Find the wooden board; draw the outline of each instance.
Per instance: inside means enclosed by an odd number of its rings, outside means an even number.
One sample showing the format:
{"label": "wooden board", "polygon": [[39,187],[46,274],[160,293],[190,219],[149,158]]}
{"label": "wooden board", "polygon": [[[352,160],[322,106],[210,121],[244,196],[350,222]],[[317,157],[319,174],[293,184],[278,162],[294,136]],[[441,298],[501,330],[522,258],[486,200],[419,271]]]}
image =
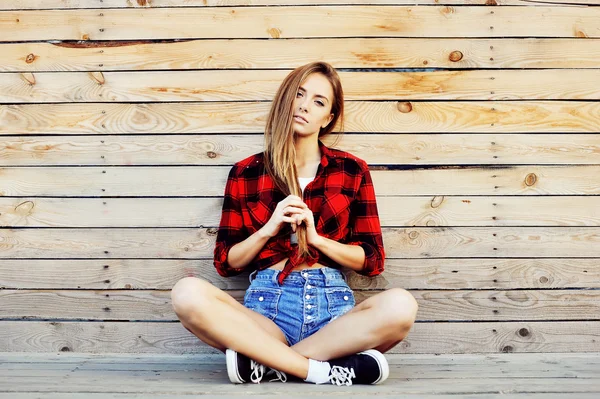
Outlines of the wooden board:
{"label": "wooden board", "polygon": [[[429,322],[436,321],[503,321],[600,320],[600,291],[592,290],[521,290],[513,291],[415,290],[411,292],[419,304],[417,321]],[[0,293],[0,320],[32,319],[37,320],[97,320],[178,321],[173,309],[170,290],[93,290],[16,290],[2,289]],[[381,291],[357,291],[354,294],[357,304]],[[243,302],[244,291],[228,291],[239,303]]]}
{"label": "wooden board", "polygon": [[[505,258],[540,257],[553,258],[557,257],[578,258],[600,257],[600,227],[437,227],[383,228],[383,239],[387,258],[439,258],[456,257],[460,258],[483,257]],[[217,228],[147,228],[143,229],[127,228],[103,228],[85,229],[65,228],[47,229],[0,229],[0,240],[5,243],[0,254],[0,259],[25,258],[87,258],[106,259],[129,258],[205,258],[213,255]]]}
{"label": "wooden board", "polygon": [[[87,103],[0,105],[0,135],[65,134],[146,134],[150,132],[183,134],[194,133],[264,133],[264,127],[271,104],[264,102],[243,103],[239,102],[199,103],[103,104]],[[564,101],[440,102],[361,102],[348,102],[345,108],[344,132],[393,133],[522,133],[565,133],[569,132],[594,133],[600,129],[600,102]]]}
{"label": "wooden board", "polygon": [[[45,322],[41,321],[3,321],[0,331],[0,351],[15,352],[133,353],[137,354],[150,353],[180,354],[203,353],[221,353],[205,345],[178,322],[158,323],[154,322],[86,322],[64,321]],[[568,322],[564,321],[542,322],[520,322],[416,323],[406,339],[393,349],[391,353],[451,353],[548,352],[600,352],[600,321]]]}
{"label": "wooden board", "polygon": [[507,6],[495,8],[476,6],[376,6],[372,5],[336,6],[302,6],[281,7],[232,7],[210,8],[206,7],[163,9],[163,8],[53,10],[6,11],[2,13],[3,22],[0,26],[0,41],[75,40],[136,40],[217,38],[243,39],[250,38],[277,39],[302,38],[345,37],[541,37],[599,38],[600,32],[596,24],[600,17],[600,9],[589,7],[535,7]]}
{"label": "wooden board", "polygon": [[[0,4],[0,9],[68,9],[79,8],[83,9],[94,8],[147,8],[170,7],[202,7],[237,6],[280,5],[284,6],[291,5],[352,4],[365,4],[364,0],[139,0],[133,1],[115,0],[6,0]],[[418,0],[370,0],[368,4],[391,5],[448,5],[466,5],[495,6],[518,5],[537,6],[560,5],[566,6],[573,5],[600,5],[600,0],[541,0],[534,2],[524,0]]]}
{"label": "wooden board", "polygon": [[[499,164],[567,164],[600,164],[600,135],[596,133],[584,134],[453,134],[444,135],[422,134],[387,135],[383,134],[335,134],[322,138],[326,145],[346,151],[372,165],[433,165],[438,164],[449,165],[458,163],[462,165]],[[109,165],[156,165],[158,159],[161,165],[231,165],[247,157],[264,151],[264,135],[153,135],[142,136],[128,135],[99,137],[95,136],[58,136],[44,137],[28,136],[0,138],[0,166]]]}
{"label": "wooden board", "polygon": [[[155,354],[133,355],[106,354],[102,355],[61,353],[55,354],[20,354],[2,353],[0,357],[3,374],[8,377],[1,387],[0,398],[106,398],[131,398],[143,396],[149,398],[173,397],[179,399],[197,394],[210,398],[293,396],[302,399],[343,395],[364,399],[375,395],[383,397],[400,397],[412,399],[447,399],[459,397],[488,399],[493,398],[513,399],[517,398],[556,399],[571,395],[586,399],[596,397],[599,388],[590,384],[598,381],[598,354],[591,353],[573,354],[483,354],[439,355],[387,354],[386,358],[390,371],[388,379],[381,385],[369,386],[333,387],[329,385],[316,385],[289,381],[285,384],[264,381],[260,384],[233,385],[228,381],[224,355],[179,355]],[[139,380],[146,381],[153,390],[143,388]],[[119,385],[102,383],[102,381],[116,381]],[[542,381],[552,381],[550,390]],[[455,387],[460,385],[462,392]]]}
{"label": "wooden board", "polygon": [[419,38],[340,38],[336,39],[289,39],[285,40],[239,39],[235,40],[221,39],[191,40],[159,42],[134,40],[130,41],[28,42],[0,44],[0,52],[3,56],[3,61],[0,65],[0,72],[69,71],[109,71],[175,69],[181,70],[196,69],[270,69],[293,68],[320,59],[328,62],[337,68],[412,68],[491,69],[524,68],[538,69],[553,68],[600,68],[600,47],[597,39],[511,38],[507,39]]}
{"label": "wooden board", "polygon": [[[136,166],[118,167],[99,167],[44,167],[0,168],[0,196],[22,197],[35,196],[54,196],[101,197],[108,205],[108,197],[130,196],[139,197],[222,197],[230,166],[212,167],[177,166],[161,167],[140,167]],[[561,166],[515,166],[511,165],[473,166],[413,166],[405,165],[398,169],[372,168],[371,174],[374,182],[375,193],[378,197],[389,196],[438,196],[433,205],[442,200],[441,196],[463,196],[480,195],[488,196],[595,195],[600,194],[600,169],[599,165]],[[155,221],[156,215],[147,215]],[[202,225],[202,221],[197,221],[197,226]]]}
{"label": "wooden board", "polygon": [[[375,277],[366,277],[344,269],[350,286],[356,290],[378,290],[398,287],[412,290],[425,289],[449,290],[454,289],[571,289],[600,288],[600,260],[596,258],[452,258],[426,259],[395,259],[387,258],[384,273]],[[212,258],[198,259],[3,259],[0,263],[0,287],[6,289],[122,289],[171,289],[178,280],[185,277],[200,277],[223,290],[245,290],[249,284],[247,271],[236,277],[224,278],[216,273]]]}
{"label": "wooden board", "polygon": [[[179,102],[202,101],[271,101],[278,87],[291,70],[200,70],[112,72],[9,72],[0,74],[0,103],[107,102],[153,102],[164,101]],[[455,71],[433,70],[425,72],[353,72],[337,71],[343,86],[345,101],[366,100],[524,100],[596,100],[600,95],[600,88],[589,83],[600,80],[600,69],[568,69],[506,70],[459,70]]]}
{"label": "wooden board", "polygon": [[[600,199],[596,196],[586,196],[472,197],[425,197],[409,196],[405,197],[381,197],[377,201],[381,225],[387,227],[498,226],[600,226],[600,214],[596,211],[600,205]],[[0,198],[0,226],[5,227],[143,227],[218,227],[221,215],[222,198],[114,198],[109,199],[33,198]]]}

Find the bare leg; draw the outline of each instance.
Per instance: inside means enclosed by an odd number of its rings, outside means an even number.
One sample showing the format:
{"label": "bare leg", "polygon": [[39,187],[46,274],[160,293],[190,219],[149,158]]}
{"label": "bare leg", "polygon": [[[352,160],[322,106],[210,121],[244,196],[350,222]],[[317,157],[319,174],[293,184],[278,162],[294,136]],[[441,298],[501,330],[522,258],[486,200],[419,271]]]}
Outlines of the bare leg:
{"label": "bare leg", "polygon": [[228,294],[204,280],[193,277],[187,277],[178,281],[174,286],[171,292],[172,304],[178,317],[186,328],[207,344],[224,351],[226,347],[235,350],[264,365],[303,379],[307,379],[309,360],[290,348],[286,343],[285,337],[280,329],[269,319],[245,307]]}
{"label": "bare leg", "polygon": [[400,342],[407,335],[415,320],[418,307],[416,300],[408,291],[398,288],[394,288],[370,297],[358,305],[349,312],[328,324],[314,334],[292,346],[293,350],[308,358],[324,361],[374,348],[382,352],[389,350]]}

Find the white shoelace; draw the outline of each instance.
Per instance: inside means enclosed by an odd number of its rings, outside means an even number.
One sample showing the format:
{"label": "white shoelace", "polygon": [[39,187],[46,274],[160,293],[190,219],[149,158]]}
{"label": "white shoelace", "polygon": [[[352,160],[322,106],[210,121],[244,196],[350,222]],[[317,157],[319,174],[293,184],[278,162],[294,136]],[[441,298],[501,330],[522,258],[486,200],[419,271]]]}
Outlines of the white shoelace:
{"label": "white shoelace", "polygon": [[331,369],[329,379],[331,383],[339,386],[343,385],[352,386],[352,378],[356,378],[356,376],[353,368],[346,368],[339,366],[333,366]]}
{"label": "white shoelace", "polygon": [[250,359],[250,367],[251,371],[250,378],[253,383],[260,383],[263,377],[265,370],[265,366],[254,361],[254,360]]}
{"label": "white shoelace", "polygon": [[270,368],[270,370],[267,374],[267,375],[273,373],[277,376],[269,381],[271,382],[274,381],[280,381],[285,383],[287,380],[287,376],[285,373],[272,368]]}

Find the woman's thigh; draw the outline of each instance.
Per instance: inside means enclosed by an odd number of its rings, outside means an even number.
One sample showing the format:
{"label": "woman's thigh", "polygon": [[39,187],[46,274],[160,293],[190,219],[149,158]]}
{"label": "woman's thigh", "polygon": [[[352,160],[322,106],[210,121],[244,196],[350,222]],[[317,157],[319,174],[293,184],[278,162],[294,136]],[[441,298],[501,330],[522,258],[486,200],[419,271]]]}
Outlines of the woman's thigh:
{"label": "woman's thigh", "polygon": [[263,328],[269,334],[287,345],[287,341],[283,332],[273,321],[259,313],[249,309],[240,303],[228,293],[224,291],[205,280],[194,277],[187,277],[194,279],[193,284],[197,286],[199,292],[203,292],[224,303],[231,307],[235,311],[241,312],[253,320]]}

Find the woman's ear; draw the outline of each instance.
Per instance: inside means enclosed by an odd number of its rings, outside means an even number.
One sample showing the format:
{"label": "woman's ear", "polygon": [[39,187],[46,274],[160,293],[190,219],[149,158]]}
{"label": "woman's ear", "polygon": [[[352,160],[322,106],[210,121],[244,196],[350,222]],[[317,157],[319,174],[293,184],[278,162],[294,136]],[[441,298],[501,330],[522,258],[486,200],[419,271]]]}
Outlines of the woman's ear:
{"label": "woman's ear", "polygon": [[334,116],[333,112],[332,114],[330,114],[329,120],[327,122],[324,126],[322,126],[323,129],[327,127],[334,117]]}

